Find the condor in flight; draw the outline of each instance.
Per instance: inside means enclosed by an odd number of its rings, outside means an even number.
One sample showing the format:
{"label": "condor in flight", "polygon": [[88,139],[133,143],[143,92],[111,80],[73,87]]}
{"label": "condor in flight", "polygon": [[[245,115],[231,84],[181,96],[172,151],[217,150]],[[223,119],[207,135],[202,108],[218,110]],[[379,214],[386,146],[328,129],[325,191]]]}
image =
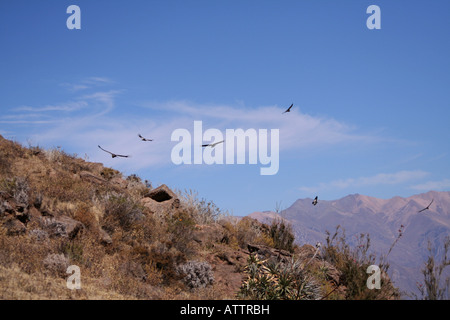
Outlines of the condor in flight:
{"label": "condor in flight", "polygon": [[291,104],[289,108],[285,111],[284,110],[283,114],[289,112],[290,112],[290,111],[293,106],[293,104]]}
{"label": "condor in flight", "polygon": [[433,198],[432,200],[428,206],[423,209],[422,208],[419,212],[418,210],[419,213],[429,209],[434,200]]}
{"label": "condor in flight", "polygon": [[202,147],[206,147],[211,146],[209,147],[213,148],[217,145],[224,142],[224,140],[221,140],[223,141],[213,143],[211,144],[206,144],[202,145]]}
{"label": "condor in flight", "polygon": [[111,154],[112,158],[118,157],[122,157],[126,158],[130,157],[129,155],[125,155],[115,154],[102,148],[99,144],[98,146],[99,148],[104,151],[110,154]]}
{"label": "condor in flight", "polygon": [[153,141],[153,139],[149,139],[145,138],[140,134],[138,134],[139,138],[141,138],[142,141]]}

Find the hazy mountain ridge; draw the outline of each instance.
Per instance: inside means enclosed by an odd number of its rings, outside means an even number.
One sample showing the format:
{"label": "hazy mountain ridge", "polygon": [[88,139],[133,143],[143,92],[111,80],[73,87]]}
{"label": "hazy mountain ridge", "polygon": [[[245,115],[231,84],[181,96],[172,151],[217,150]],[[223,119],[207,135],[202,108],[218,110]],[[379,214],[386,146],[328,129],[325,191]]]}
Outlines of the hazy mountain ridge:
{"label": "hazy mountain ridge", "polygon": [[[312,199],[308,198],[295,201],[290,207],[277,214],[254,212],[248,216],[267,223],[272,217],[280,216],[292,223],[296,236],[296,241],[300,244],[307,243],[324,242],[326,238],[326,231],[333,232],[338,225],[344,228],[350,244],[356,235],[367,232],[370,236],[373,250],[379,257],[386,254],[398,235],[400,226],[404,226],[402,236],[388,257],[391,266],[390,275],[396,285],[401,289],[408,292],[415,291],[417,281],[423,280],[420,271],[428,254],[428,240],[439,255],[444,238],[450,235],[450,192],[429,191],[429,192],[404,198],[396,196],[390,199],[380,199],[368,196],[356,194],[350,195],[337,200],[320,200],[316,206],[312,205]],[[430,209],[419,213],[418,211],[428,206],[433,199]]]}

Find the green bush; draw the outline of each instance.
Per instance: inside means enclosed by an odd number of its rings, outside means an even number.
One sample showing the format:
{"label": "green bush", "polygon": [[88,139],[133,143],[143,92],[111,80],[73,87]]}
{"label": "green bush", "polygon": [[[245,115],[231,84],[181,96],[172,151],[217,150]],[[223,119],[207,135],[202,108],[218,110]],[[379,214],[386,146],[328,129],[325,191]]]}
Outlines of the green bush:
{"label": "green bush", "polygon": [[260,260],[257,255],[250,255],[248,259],[245,271],[247,278],[242,284],[237,296],[242,299],[263,300],[318,300],[321,296],[320,284],[309,274],[304,270],[299,260],[292,259],[286,262],[278,262],[274,259],[264,260]]}

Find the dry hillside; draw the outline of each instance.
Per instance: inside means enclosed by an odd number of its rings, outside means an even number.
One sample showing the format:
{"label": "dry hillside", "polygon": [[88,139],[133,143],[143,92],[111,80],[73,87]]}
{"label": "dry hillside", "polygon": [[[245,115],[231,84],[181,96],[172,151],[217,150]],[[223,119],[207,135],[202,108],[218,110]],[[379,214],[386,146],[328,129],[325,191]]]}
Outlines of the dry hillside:
{"label": "dry hillside", "polygon": [[[301,247],[295,245],[291,227],[279,219],[268,226],[250,218],[237,219],[224,213],[211,202],[200,199],[192,192],[175,192],[164,185],[155,188],[135,175],[124,177],[120,172],[102,165],[85,161],[58,149],[45,150],[39,147],[27,147],[0,137],[0,299],[322,299],[391,299],[396,297],[396,291],[384,275],[382,290],[370,290],[366,288],[366,269],[371,260],[331,241],[327,246],[317,247],[306,244]],[[79,266],[81,274],[81,290],[67,289],[67,268],[72,265]]]}

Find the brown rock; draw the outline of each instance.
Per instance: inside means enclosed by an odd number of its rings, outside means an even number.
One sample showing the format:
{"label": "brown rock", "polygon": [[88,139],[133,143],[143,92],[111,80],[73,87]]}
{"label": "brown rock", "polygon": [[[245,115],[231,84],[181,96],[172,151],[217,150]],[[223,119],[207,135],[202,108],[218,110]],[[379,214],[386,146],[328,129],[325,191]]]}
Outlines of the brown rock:
{"label": "brown rock", "polygon": [[9,236],[24,234],[26,231],[26,227],[23,223],[18,220],[14,218],[8,218],[4,223],[4,227],[5,227],[7,231],[7,235],[11,235]]}
{"label": "brown rock", "polygon": [[9,203],[8,201],[4,201],[0,203],[0,217],[6,214],[10,214],[14,212],[13,208]]}
{"label": "brown rock", "polygon": [[141,204],[147,208],[152,212],[156,214],[168,214],[181,207],[180,201],[174,192],[164,184],[159,187],[148,192],[141,201]]}
{"label": "brown rock", "polygon": [[87,169],[95,174],[100,174],[104,167],[102,163],[90,162],[85,162],[84,165]]}
{"label": "brown rock", "polygon": [[80,178],[83,180],[88,181],[93,183],[102,184],[108,182],[103,178],[98,176],[87,171],[83,171],[79,173]]}
{"label": "brown rock", "polygon": [[60,216],[62,217],[46,219],[45,222],[45,229],[51,237],[68,237],[69,239],[73,239],[83,231],[85,227],[82,223],[66,216]]}
{"label": "brown rock", "polygon": [[145,196],[146,197],[150,198],[159,203],[165,202],[173,199],[177,199],[177,197],[175,193],[169,188],[164,184],[148,192]]}
{"label": "brown rock", "polygon": [[201,244],[205,245],[224,242],[222,241],[225,236],[225,231],[223,226],[216,224],[212,224],[210,225],[196,225],[196,226],[193,232],[193,240]]}
{"label": "brown rock", "polygon": [[274,257],[281,261],[286,261],[293,256],[292,255],[291,253],[285,250],[279,249],[275,249],[275,248],[263,245],[249,244],[248,243],[247,247],[250,253],[256,253],[261,256],[263,256],[265,260],[266,259]]}
{"label": "brown rock", "polygon": [[99,234],[99,239],[101,244],[106,245],[112,244],[112,239],[108,233],[104,230],[101,228],[100,227]]}
{"label": "brown rock", "polygon": [[110,182],[110,184],[121,189],[126,189],[128,182],[124,179],[118,176],[114,176],[116,177],[111,178],[109,182]]}

